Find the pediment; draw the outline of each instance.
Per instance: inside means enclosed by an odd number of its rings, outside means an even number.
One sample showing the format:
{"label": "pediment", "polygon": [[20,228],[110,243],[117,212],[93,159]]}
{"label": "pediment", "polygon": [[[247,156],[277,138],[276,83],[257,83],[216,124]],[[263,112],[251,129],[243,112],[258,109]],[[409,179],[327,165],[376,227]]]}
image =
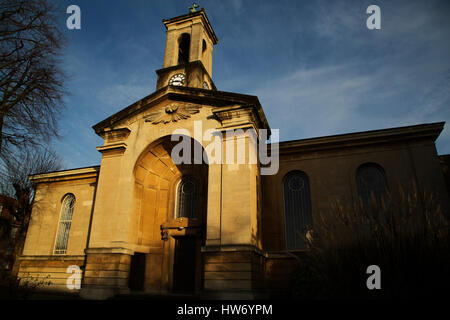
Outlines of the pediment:
{"label": "pediment", "polygon": [[257,97],[248,95],[195,88],[167,86],[138,101],[93,126],[93,128],[98,135],[104,136],[107,131],[114,130],[130,121],[137,119],[144,118],[146,122],[159,125],[172,122],[182,121],[189,118],[198,112],[203,105],[212,106],[214,114],[221,110],[230,108],[237,109],[241,107],[247,110],[251,109],[256,121],[258,122],[258,127],[269,129],[269,126],[261,106]]}
{"label": "pediment", "polygon": [[189,105],[177,103],[172,103],[162,108],[160,108],[145,116],[144,115],[145,122],[149,122],[153,124],[157,124],[162,123],[164,124],[172,122],[177,122],[181,120],[187,119],[191,117],[191,115],[198,113],[201,107],[202,106],[196,105]]}

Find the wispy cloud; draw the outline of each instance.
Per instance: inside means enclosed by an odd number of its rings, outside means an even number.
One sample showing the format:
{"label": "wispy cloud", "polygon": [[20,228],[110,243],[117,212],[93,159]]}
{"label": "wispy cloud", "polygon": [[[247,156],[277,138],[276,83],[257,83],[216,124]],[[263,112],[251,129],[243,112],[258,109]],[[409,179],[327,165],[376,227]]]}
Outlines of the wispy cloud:
{"label": "wispy cloud", "polygon": [[[430,78],[423,70],[423,66],[395,66],[390,64],[371,69],[364,69],[357,63],[345,63],[340,65],[326,66],[309,69],[300,69],[273,81],[269,87],[260,87],[256,92],[264,106],[272,128],[281,128],[281,138],[287,140],[342,133],[416,124],[425,122],[450,121],[450,94],[448,78],[449,73],[443,73],[442,77]],[[448,148],[448,139],[450,130],[446,128],[441,138],[444,148]],[[411,78],[418,78],[422,75],[430,81],[423,83],[411,82]],[[400,102],[407,102],[406,106]]]}
{"label": "wispy cloud", "polygon": [[[365,26],[367,15],[364,10],[373,2],[368,0],[342,1],[297,1],[289,0],[252,2],[240,0],[225,1],[211,0],[203,4],[219,38],[219,42],[214,51],[213,78],[219,90],[239,92],[258,95],[272,128],[281,128],[281,138],[286,140],[438,121],[450,121],[450,21],[448,17],[450,2],[442,0],[414,1],[377,1],[382,11],[382,30],[370,32]],[[95,1],[79,0],[82,11],[82,31],[69,33],[72,43],[65,57],[65,68],[72,77],[68,84],[67,110],[61,122],[63,140],[57,143],[57,147],[69,166],[78,167],[100,162],[100,155],[94,148],[103,142],[93,131],[91,126],[154,91],[156,83],[155,70],[162,67],[165,44],[165,29],[160,20],[188,12],[184,1],[160,1],[135,0],[131,3],[100,0]],[[437,142],[439,153],[450,153],[450,130],[447,125]]]}
{"label": "wispy cloud", "polygon": [[[450,121],[450,43],[444,40],[450,35],[450,26],[443,13],[439,11],[436,1],[405,3],[381,2],[383,27],[379,33],[365,29],[365,9],[370,2],[341,2],[319,1],[311,8],[314,15],[310,28],[298,29],[299,33],[314,39],[310,47],[304,47],[303,55],[308,56],[310,51],[317,54],[317,45],[322,50],[316,59],[303,60],[303,67],[293,62],[291,71],[261,85],[255,85],[253,92],[259,96],[272,127],[281,129],[281,137],[288,140],[341,133],[439,121]],[[438,141],[438,148],[444,153],[450,152],[450,129],[446,127]]]}

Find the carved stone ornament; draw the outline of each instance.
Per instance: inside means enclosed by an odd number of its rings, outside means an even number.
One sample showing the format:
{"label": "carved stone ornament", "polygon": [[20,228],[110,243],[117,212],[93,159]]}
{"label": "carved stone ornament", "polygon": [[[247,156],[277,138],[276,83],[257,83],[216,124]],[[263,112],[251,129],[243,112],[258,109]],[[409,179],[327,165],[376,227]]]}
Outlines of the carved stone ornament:
{"label": "carved stone ornament", "polygon": [[199,112],[200,106],[188,105],[170,105],[163,109],[159,110],[151,113],[145,116],[144,115],[145,122],[150,122],[153,124],[163,123],[165,124],[171,122],[176,122],[180,120],[187,119],[191,117],[191,115],[195,114]]}

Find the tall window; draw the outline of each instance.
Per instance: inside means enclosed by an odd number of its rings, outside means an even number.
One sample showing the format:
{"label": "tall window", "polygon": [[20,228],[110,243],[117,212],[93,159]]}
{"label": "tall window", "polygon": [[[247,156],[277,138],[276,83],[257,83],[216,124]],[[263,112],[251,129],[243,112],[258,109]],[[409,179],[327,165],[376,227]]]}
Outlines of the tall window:
{"label": "tall window", "polygon": [[179,43],[178,64],[184,64],[189,62],[190,41],[190,35],[186,33],[183,33],[180,37],[178,41]]}
{"label": "tall window", "polygon": [[377,164],[373,163],[367,163],[360,166],[357,171],[356,176],[357,183],[358,193],[363,202],[363,204],[367,206],[371,203],[371,199],[374,199],[376,204],[381,207],[382,198],[386,195],[387,185],[384,171],[382,167]]}
{"label": "tall window", "polygon": [[309,180],[306,174],[300,171],[292,171],[285,176],[283,182],[284,207],[285,219],[286,241],[287,249],[291,250],[300,249],[304,249],[306,246],[303,238],[308,230],[312,225],[312,210],[310,193]]}
{"label": "tall window", "polygon": [[178,185],[177,192],[177,217],[197,218],[198,200],[198,191],[199,185],[198,180],[193,177],[189,176],[183,177]]}
{"label": "tall window", "polygon": [[56,240],[55,245],[54,254],[65,254],[66,252],[69,238],[69,234],[71,225],[74,208],[75,202],[75,198],[73,194],[67,194],[63,199],[61,209],[60,218]]}

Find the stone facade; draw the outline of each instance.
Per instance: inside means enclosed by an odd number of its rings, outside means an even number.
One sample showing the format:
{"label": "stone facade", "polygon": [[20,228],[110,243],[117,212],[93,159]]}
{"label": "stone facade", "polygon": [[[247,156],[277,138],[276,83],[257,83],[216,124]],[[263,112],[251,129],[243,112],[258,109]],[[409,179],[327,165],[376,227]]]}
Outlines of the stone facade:
{"label": "stone facade", "polygon": [[[78,265],[82,273],[80,295],[87,298],[103,299],[118,294],[136,291],[164,294],[182,290],[218,297],[265,297],[269,293],[287,291],[296,260],[286,246],[283,181],[287,173],[296,170],[306,173],[310,180],[312,216],[328,208],[330,202],[336,199],[351,202],[357,198],[355,172],[362,163],[375,162],[384,168],[389,186],[413,182],[437,193],[444,207],[448,205],[448,196],[434,142],[443,128],[443,123],[430,124],[279,143],[280,167],[275,175],[261,175],[259,162],[250,162],[249,158],[258,157],[259,129],[271,130],[257,97],[247,95],[217,91],[211,77],[213,46],[218,42],[204,10],[163,21],[167,29],[166,51],[163,68],[157,71],[158,78],[156,91],[94,126],[95,132],[104,139],[104,144],[96,149],[103,154],[100,166],[37,175],[30,177],[37,185],[35,202],[19,274],[24,279],[49,277],[53,289],[67,290],[68,266]],[[212,139],[205,139],[203,133],[207,131],[224,136],[219,145],[225,150],[231,146],[234,151],[241,144],[246,151],[243,162],[208,163],[201,155],[212,146]],[[65,254],[55,254],[55,243],[62,213],[62,200],[69,193],[76,198]],[[197,181],[194,216],[180,216],[180,185],[183,178],[188,176]],[[181,129],[180,138],[187,137],[192,150],[200,150],[200,160],[194,151],[187,163],[174,162],[173,152],[178,142],[171,139],[173,133]],[[182,39],[190,39],[189,54],[181,64],[178,58]],[[236,160],[236,155],[224,154],[227,160]],[[244,130],[254,130],[257,134],[251,137]],[[231,129],[243,129],[230,134]],[[178,80],[178,85],[168,85]]]}
{"label": "stone facade", "polygon": [[[90,230],[90,224],[95,196],[95,191],[98,177],[99,167],[87,168],[35,175],[33,179],[39,182],[37,187],[33,205],[33,210],[21,259],[19,274],[21,279],[33,282],[47,281],[48,278],[52,283],[52,288],[60,290],[67,290],[66,282],[69,275],[66,269],[74,264],[82,269],[85,263],[85,250],[88,242]],[[74,194],[76,201],[76,211],[73,217],[70,230],[70,239],[65,255],[54,255],[55,239],[58,231],[59,215],[61,211],[62,200],[66,194]]]}

